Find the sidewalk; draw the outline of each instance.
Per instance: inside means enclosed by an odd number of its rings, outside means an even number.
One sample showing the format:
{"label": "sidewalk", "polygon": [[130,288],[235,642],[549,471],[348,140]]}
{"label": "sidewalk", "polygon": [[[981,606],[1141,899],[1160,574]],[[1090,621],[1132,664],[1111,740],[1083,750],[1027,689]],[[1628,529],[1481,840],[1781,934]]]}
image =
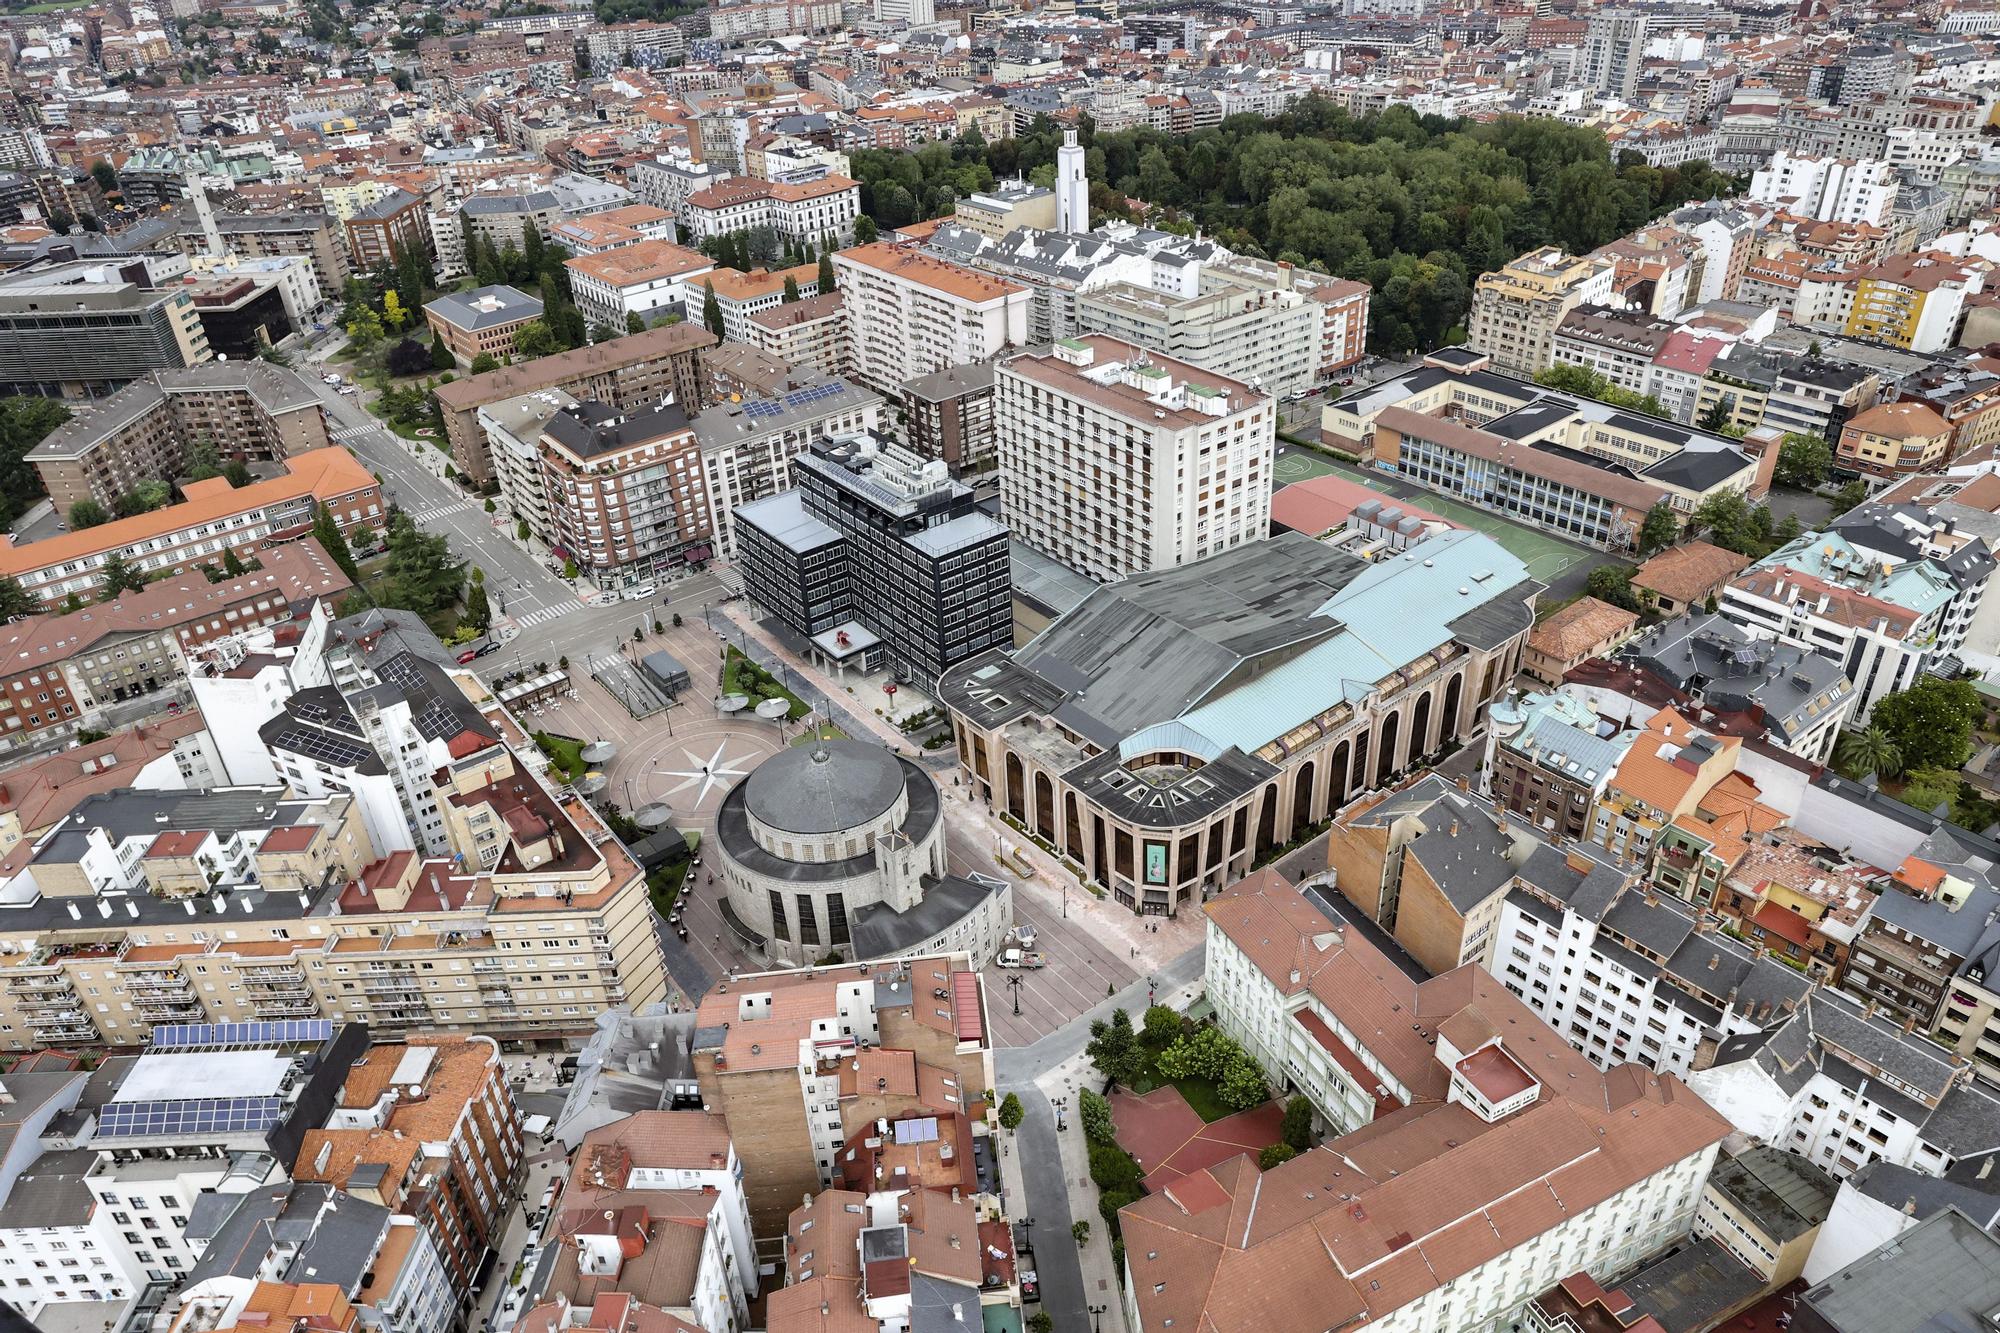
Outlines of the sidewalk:
{"label": "sidewalk", "polygon": [[1090,1177],[1087,1146],[1076,1110],[1078,1088],[1095,1088],[1099,1080],[1087,1056],[1079,1055],[1052,1069],[1036,1082],[1052,1102],[1062,1099],[1065,1127],[1057,1134],[1068,1191],[1071,1218],[1089,1221],[1088,1241],[1079,1251],[1086,1301],[1089,1307],[1107,1307],[1099,1318],[1093,1318],[1092,1327],[1111,1333],[1125,1333],[1120,1282],[1112,1263],[1110,1230],[1099,1211],[1099,1190]]}

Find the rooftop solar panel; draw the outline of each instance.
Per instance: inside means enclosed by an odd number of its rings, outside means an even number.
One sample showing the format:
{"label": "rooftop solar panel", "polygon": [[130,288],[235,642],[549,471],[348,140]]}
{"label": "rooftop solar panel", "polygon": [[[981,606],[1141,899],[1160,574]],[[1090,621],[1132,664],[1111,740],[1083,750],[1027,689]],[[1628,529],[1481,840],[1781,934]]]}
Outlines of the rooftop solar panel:
{"label": "rooftop solar panel", "polygon": [[107,1104],[100,1113],[95,1134],[100,1138],[163,1136],[261,1132],[277,1122],[283,1104],[278,1097],[225,1097]]}
{"label": "rooftop solar panel", "polygon": [[336,1025],[327,1019],[293,1019],[285,1020],[157,1025],[152,1029],[151,1046],[155,1050],[198,1047],[265,1046],[323,1042],[332,1036]]}

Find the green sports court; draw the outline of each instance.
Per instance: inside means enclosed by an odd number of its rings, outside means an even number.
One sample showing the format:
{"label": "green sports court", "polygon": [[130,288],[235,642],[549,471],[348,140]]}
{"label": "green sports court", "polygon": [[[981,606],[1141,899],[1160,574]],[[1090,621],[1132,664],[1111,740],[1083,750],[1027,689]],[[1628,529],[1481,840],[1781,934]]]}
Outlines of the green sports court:
{"label": "green sports court", "polygon": [[[1592,555],[1555,537],[1434,493],[1420,490],[1407,503],[1489,535],[1522,561],[1534,577],[1546,583],[1583,563],[1593,563]],[[1282,451],[1274,463],[1274,478],[1278,487],[1325,475],[1335,475],[1397,499],[1386,482],[1357,468],[1294,448]]]}

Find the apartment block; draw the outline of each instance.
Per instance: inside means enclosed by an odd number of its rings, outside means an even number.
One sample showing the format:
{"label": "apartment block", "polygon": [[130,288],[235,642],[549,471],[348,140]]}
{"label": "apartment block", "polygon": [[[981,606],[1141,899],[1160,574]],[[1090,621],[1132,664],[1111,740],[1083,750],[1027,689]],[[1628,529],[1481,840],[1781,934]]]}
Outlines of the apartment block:
{"label": "apartment block", "polygon": [[692,425],[698,440],[716,550],[726,559],[737,558],[736,511],[742,507],[792,488],[792,462],[819,441],[874,433],[881,424],[884,399],[872,391],[832,377],[806,377],[776,396],[717,403],[697,416]]}
{"label": "apartment block", "polygon": [[847,319],[855,378],[875,390],[891,395],[912,378],[951,366],[983,361],[1027,342],[1028,289],[1016,283],[983,275],[894,244],[879,242],[838,252],[833,258]]}
{"label": "apartment block", "polygon": [[849,376],[852,371],[852,354],[843,296],[838,291],[807,297],[750,313],[744,324],[748,342],[791,366],[833,376]]}
{"label": "apartment block", "polygon": [[1089,336],[1005,360],[996,368],[994,401],[1003,517],[1016,537],[1080,573],[1102,580],[1179,566],[1262,539],[1269,530],[1269,480],[1275,446],[1276,408],[1270,396],[1243,383],[1169,358],[1151,356],[1107,336]]}
{"label": "apartment block", "polygon": [[482,482],[495,474],[478,417],[480,407],[543,390],[561,389],[578,399],[606,403],[623,410],[636,410],[670,397],[688,410],[705,402],[699,354],[717,340],[697,322],[667,326],[441,384],[433,391],[443,415],[456,466]]}
{"label": "apartment block", "polygon": [[[12,909],[0,943],[10,950],[0,977],[0,1044],[18,1051],[38,1045],[138,1045],[153,1022],[233,1022],[316,1018],[366,1022],[372,1030],[484,1032],[507,1036],[586,1031],[603,1008],[664,998],[666,982],[641,874],[580,801],[559,804],[520,774],[480,831],[515,809],[538,822],[484,871],[403,851],[374,859],[353,797],[292,800],[278,786],[189,793],[125,791],[87,801],[56,834],[17,847],[4,864]],[[461,802],[466,824],[481,815],[476,802]],[[202,919],[228,917],[228,930]]]}
{"label": "apartment block", "polygon": [[1713,1066],[1689,1075],[1689,1086],[1742,1132],[1783,1151],[1796,1154],[1843,1181],[1873,1163],[1884,1161],[1934,1178],[1989,1152],[2000,1122],[2000,1097],[1973,1080],[1974,1065],[1909,1026],[1842,992],[1821,987],[1811,990],[1786,1019],[1725,1044]]}
{"label": "apartment block", "polygon": [[1864,722],[1881,696],[1907,688],[1938,654],[1955,652],[1980,610],[1995,561],[1985,544],[1948,523],[1936,525],[1920,507],[1870,506],[1839,519],[1828,531],[1805,535],[1760,561],[1728,584],[1718,606],[1722,614],[1756,637],[1778,640],[1833,657],[1856,688],[1855,722]]}
{"label": "apartment block", "polygon": [[924,457],[942,459],[954,475],[978,475],[999,466],[995,404],[995,366],[986,364],[950,368],[911,380],[903,386],[901,406],[905,416],[905,427],[912,449]]}
{"label": "apartment block", "polygon": [[[800,1199],[835,1183],[848,1134],[875,1120],[921,1110],[984,1120],[983,1090],[994,1084],[983,979],[964,954],[897,961],[748,974],[710,992],[697,1011],[694,1060],[704,1106],[723,1117],[743,1168],[743,1185],[754,1230],[759,1236],[780,1232]],[[881,1069],[887,1084],[857,1080],[856,1062]]]}
{"label": "apartment block", "polygon": [[1842,467],[1880,477],[1936,471],[1950,458],[1952,429],[1942,416],[1922,402],[1901,401],[1868,408],[1845,423],[1836,442],[1835,456]]}
{"label": "apartment block", "polygon": [[368,270],[385,263],[393,266],[400,256],[411,251],[434,253],[436,248],[431,236],[429,215],[421,198],[397,187],[372,202],[356,208],[344,220],[349,257],[355,270]]}
{"label": "apartment block", "polygon": [[[1120,1213],[1126,1248],[1125,1318],[1131,1329],[1250,1326],[1276,1300],[1315,1328],[1361,1322],[1386,1331],[1501,1326],[1535,1295],[1576,1270],[1618,1272],[1686,1237],[1728,1123],[1675,1077],[1628,1064],[1600,1072],[1482,969],[1471,965],[1425,981],[1407,975],[1356,930],[1265,869],[1209,902],[1206,975],[1219,1026],[1255,1056],[1283,1091],[1306,1095],[1335,1138],[1261,1175],[1244,1157],[1188,1174]],[[1218,1225],[1228,1209],[1249,1209],[1254,1197],[1261,1209],[1285,1199],[1293,1224],[1266,1229]],[[1528,1195],[1548,1200],[1526,1213],[1517,1204]],[[1479,1243],[1459,1243],[1469,1220]],[[1440,1213],[1440,1190],[1454,1201]]]}
{"label": "apartment block", "polygon": [[1304,392],[1319,382],[1326,359],[1321,349],[1327,306],[1292,289],[1295,274],[1288,267],[1240,258],[1201,266],[1197,290],[1189,294],[1119,282],[1085,291],[1077,299],[1078,327],[1252,386],[1256,390],[1276,396]]}
{"label": "apartment block", "polygon": [[1542,247],[1477,278],[1469,316],[1467,346],[1491,358],[1493,370],[1529,380],[1552,362],[1555,332],[1565,316],[1579,305],[1608,305],[1615,269],[1609,260],[1570,257],[1555,247]]}
{"label": "apartment block", "polygon": [[549,510],[548,538],[553,548],[564,550],[601,585],[649,578],[712,556],[714,536],[700,443],[685,411],[670,402],[627,413],[601,403],[580,403],[551,416],[542,427],[539,450],[542,488]]}
{"label": "apartment block", "polygon": [[1855,270],[1852,275],[1852,297],[1841,330],[1851,337],[1870,339],[1915,352],[1935,353],[1954,346],[1968,300],[1985,290],[1987,265],[1960,263],[1948,255],[1927,251],[1893,256]]}
{"label": "apartment block", "polygon": [[760,315],[784,309],[787,279],[794,285],[802,298],[818,297],[818,269],[815,263],[782,270],[754,268],[747,272],[725,268],[703,275],[699,285],[690,284],[688,298],[693,304],[690,309],[697,322],[702,318],[708,291],[714,291],[723,321],[725,342],[755,346],[751,321]]}
{"label": "apartment block", "polygon": [[1754,173],[1746,198],[1752,202],[1769,205],[1791,215],[1815,220],[1884,226],[1889,222],[1899,185],[1890,164],[1878,160],[1799,156],[1780,150],[1767,165]]}
{"label": "apartment block", "polygon": [[315,600],[339,598],[352,584],[310,537],[262,552],[263,569],[214,584],[200,574],[160,579],[138,592],[125,591],[113,601],[66,613],[24,617],[0,628],[0,654],[8,665],[0,671],[0,735],[21,738],[79,725],[106,705],[173,687],[187,676],[191,663],[203,644],[253,626],[287,624],[304,615]]}
{"label": "apartment block", "polygon": [[0,536],[0,574],[17,579],[29,594],[54,608],[72,597],[87,601],[100,593],[105,563],[115,555],[146,577],[183,573],[221,560],[227,550],[248,561],[270,546],[307,536],[320,508],[328,510],[345,535],[380,528],[386,519],[379,482],[345,449],[337,445],[310,450],[286,459],[284,474],[234,489],[220,476],[183,485],[183,502],[135,516],[25,544]]}
{"label": "apartment block", "polygon": [[644,1110],[598,1127],[583,1135],[552,1213],[551,1243],[558,1249],[541,1294],[556,1299],[554,1310],[588,1308],[592,1299],[638,1302],[676,1313],[701,1329],[741,1328],[750,1324],[749,1301],[759,1293],[760,1276],[744,1185],[746,1166],[734,1150],[725,1116],[699,1110]]}
{"label": "apartment block", "polygon": [[739,507],[735,513],[736,539],[746,595],[812,642],[813,658],[838,671],[884,668],[929,690],[947,667],[1012,640],[1007,529],[977,508],[970,487],[952,480],[942,460],[928,460],[870,435],[816,440],[792,462],[795,489]]}
{"label": "apartment block", "polygon": [[860,184],[846,177],[828,174],[802,183],[760,180],[749,177],[730,177],[690,193],[680,213],[690,240],[696,242],[733,233],[769,228],[785,246],[819,248],[829,244],[837,247],[851,242],[859,208]]}
{"label": "apartment block", "polygon": [[1368,335],[1371,290],[1366,284],[1346,280],[1314,281],[1309,286],[1307,275],[1295,275],[1295,280],[1308,298],[1319,306],[1322,313],[1317,374],[1320,381],[1330,380],[1365,356]]}
{"label": "apartment block", "polygon": [[222,457],[271,462],[332,444],[322,399],[299,374],[258,360],[211,363],[188,369],[154,371],[104,399],[81,409],[27,453],[25,461],[35,468],[59,514],[83,498],[108,506],[142,480],[179,476],[189,446],[200,440],[214,444]]}
{"label": "apartment block", "polygon": [[[147,1290],[192,1285],[219,1264],[215,1248],[248,1239],[225,1227],[219,1235],[202,1216],[217,1204],[265,1192],[283,1180],[301,1136],[330,1114],[339,1071],[367,1048],[367,1032],[362,1026],[321,1023],[245,1024],[228,1032],[210,1025],[181,1024],[142,1029],[143,1053],[108,1057],[92,1072],[64,1052],[44,1051],[18,1064],[6,1078],[9,1170],[0,1179],[0,1269],[10,1305],[29,1313],[86,1301],[114,1308]],[[369,1240],[378,1239],[387,1216],[379,1216]],[[232,1115],[217,1114],[225,1092]],[[313,1077],[323,1064],[332,1076]]]}
{"label": "apartment block", "polygon": [[522,1156],[521,1119],[496,1040],[490,1037],[422,1034],[370,1048],[348,1069],[326,1126],[306,1131],[291,1169],[295,1183],[324,1185],[415,1219],[441,1257],[456,1291],[469,1301],[482,1263],[498,1242]]}

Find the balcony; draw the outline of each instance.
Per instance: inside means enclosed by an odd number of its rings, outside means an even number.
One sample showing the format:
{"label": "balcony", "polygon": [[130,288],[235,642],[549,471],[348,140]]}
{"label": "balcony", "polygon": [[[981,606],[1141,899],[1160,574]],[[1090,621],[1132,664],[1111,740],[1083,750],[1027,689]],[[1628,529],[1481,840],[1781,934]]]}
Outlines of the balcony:
{"label": "balcony", "polygon": [[305,1017],[317,1017],[321,1012],[316,1001],[308,996],[301,999],[252,997],[252,1004],[260,1019],[275,1019]]}
{"label": "balcony", "polygon": [[44,1023],[39,1020],[30,1020],[29,1026],[36,1040],[45,1044],[92,1043],[99,1041],[100,1036],[94,1025],[89,1021],[57,1023]]}
{"label": "balcony", "polygon": [[137,1011],[141,1016],[156,1022],[200,1022],[206,1020],[207,1014],[199,1000],[190,997],[186,999],[160,1000],[138,1000],[136,1004]]}
{"label": "balcony", "polygon": [[66,992],[73,996],[75,991],[67,977],[60,973],[41,974],[10,977],[8,981],[8,988],[11,993],[28,996],[52,992]]}

